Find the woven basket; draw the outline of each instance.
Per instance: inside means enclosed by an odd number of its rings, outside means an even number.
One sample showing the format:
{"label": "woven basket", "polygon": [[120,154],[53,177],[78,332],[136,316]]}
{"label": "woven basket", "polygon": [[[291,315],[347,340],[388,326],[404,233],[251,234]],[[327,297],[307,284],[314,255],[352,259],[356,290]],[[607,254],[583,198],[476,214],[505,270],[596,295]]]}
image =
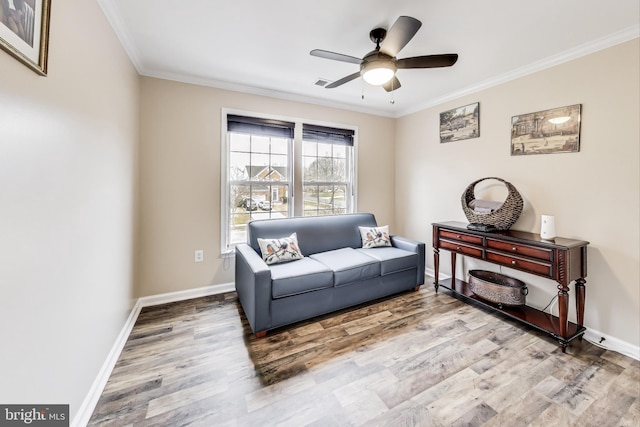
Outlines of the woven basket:
{"label": "woven basket", "polygon": [[520,280],[498,273],[481,270],[470,270],[468,284],[471,291],[479,297],[488,301],[496,303],[500,306],[504,305],[511,306],[520,306],[526,304],[526,296],[528,293],[528,289],[525,283]]}
{"label": "woven basket", "polygon": [[[468,186],[462,196],[461,201],[463,210],[469,222],[495,226],[494,227],[499,230],[507,230],[517,221],[521,214],[523,209],[523,199],[514,186],[510,183],[500,178],[494,177],[486,177],[473,182]],[[488,179],[492,179],[500,181],[508,188],[508,194],[502,205],[497,209],[492,212],[484,213],[475,212],[468,204],[475,199],[475,186],[480,182]]]}

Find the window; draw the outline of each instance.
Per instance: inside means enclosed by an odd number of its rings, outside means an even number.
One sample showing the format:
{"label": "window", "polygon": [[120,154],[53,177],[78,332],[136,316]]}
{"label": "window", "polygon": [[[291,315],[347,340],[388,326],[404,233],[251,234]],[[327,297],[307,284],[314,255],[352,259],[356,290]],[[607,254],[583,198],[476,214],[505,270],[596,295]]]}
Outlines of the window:
{"label": "window", "polygon": [[353,131],[304,124],[302,142],[303,182],[303,196],[304,200],[303,215],[306,216],[342,214],[353,211],[351,206],[352,200],[352,163]]}
{"label": "window", "polygon": [[294,216],[330,215],[347,213],[355,211],[355,193],[354,130],[223,113],[223,119],[226,123],[222,157],[223,184],[222,199],[222,252],[228,252],[238,243],[246,241],[246,224],[252,219],[279,218]]}

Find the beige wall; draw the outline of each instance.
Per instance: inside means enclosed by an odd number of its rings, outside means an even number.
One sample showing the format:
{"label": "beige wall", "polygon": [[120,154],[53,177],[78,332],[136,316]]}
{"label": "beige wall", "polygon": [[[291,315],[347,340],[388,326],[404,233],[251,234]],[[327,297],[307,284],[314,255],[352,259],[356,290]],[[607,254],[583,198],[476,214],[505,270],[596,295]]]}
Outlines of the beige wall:
{"label": "beige wall", "polygon": [[138,129],[138,106],[139,78],[96,2],[66,0],[52,2],[49,77],[40,77],[4,52],[0,51],[0,258],[0,402],[6,404],[69,403],[72,416],[76,414],[116,339],[129,313],[133,294],[133,279]]}
{"label": "beige wall", "polygon": [[[233,258],[223,260],[220,256],[220,202],[221,108],[227,108],[279,116],[357,126],[359,134],[358,157],[358,210],[375,213],[379,222],[394,227],[394,155],[395,120],[381,117],[295,102],[151,78],[143,78],[141,88],[141,202],[140,206],[141,226],[138,295],[144,296],[234,282]],[[205,249],[204,263],[194,263],[195,249]]]}
{"label": "beige wall", "polygon": [[[396,223],[402,233],[432,244],[430,223],[439,221],[454,220],[467,221],[459,203],[461,195],[470,182],[486,176],[502,177],[515,185],[525,200],[524,212],[513,228],[539,233],[541,213],[555,215],[558,235],[590,241],[585,322],[586,326],[636,346],[640,345],[640,240],[640,139],[639,40],[631,41],[517,80],[399,119],[396,126]],[[510,157],[510,121],[512,116],[572,104],[582,104],[582,125],[580,153]],[[438,134],[439,112],[480,101],[480,138],[440,144]],[[505,273],[524,278],[532,287],[529,298],[532,305],[543,308],[556,292],[554,283],[505,269]],[[441,261],[441,272],[450,274],[448,252]],[[433,269],[433,254],[428,250],[427,263]],[[462,267],[466,269],[480,264],[468,261]],[[485,268],[495,270],[493,265],[479,263]]]}

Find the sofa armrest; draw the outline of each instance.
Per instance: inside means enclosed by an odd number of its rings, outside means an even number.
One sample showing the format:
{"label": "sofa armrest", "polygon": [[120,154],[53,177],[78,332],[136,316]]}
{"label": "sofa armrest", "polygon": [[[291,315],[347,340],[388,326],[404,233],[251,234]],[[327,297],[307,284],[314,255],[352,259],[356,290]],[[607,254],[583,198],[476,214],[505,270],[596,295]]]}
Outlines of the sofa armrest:
{"label": "sofa armrest", "polygon": [[271,286],[271,271],[267,265],[256,251],[247,244],[237,244],[236,249],[235,276],[235,288],[244,311],[253,332],[257,334],[268,329],[271,322],[270,316]]}
{"label": "sofa armrest", "polygon": [[391,242],[394,247],[405,250],[410,252],[417,253],[418,257],[417,280],[416,284],[420,285],[424,284],[425,280],[425,243],[403,237],[399,236],[391,235]]}

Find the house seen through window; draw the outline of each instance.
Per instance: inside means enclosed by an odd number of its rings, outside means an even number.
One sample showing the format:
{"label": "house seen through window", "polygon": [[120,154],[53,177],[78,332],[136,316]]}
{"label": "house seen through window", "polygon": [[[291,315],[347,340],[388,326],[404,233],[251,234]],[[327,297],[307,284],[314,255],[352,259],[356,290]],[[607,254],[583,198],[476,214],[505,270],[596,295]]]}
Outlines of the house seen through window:
{"label": "house seen through window", "polygon": [[[354,130],[228,114],[225,156],[223,203],[223,250],[230,250],[235,244],[246,241],[246,224],[252,219],[281,218],[295,216],[334,215],[354,212]],[[302,135],[297,139],[293,136]]]}

